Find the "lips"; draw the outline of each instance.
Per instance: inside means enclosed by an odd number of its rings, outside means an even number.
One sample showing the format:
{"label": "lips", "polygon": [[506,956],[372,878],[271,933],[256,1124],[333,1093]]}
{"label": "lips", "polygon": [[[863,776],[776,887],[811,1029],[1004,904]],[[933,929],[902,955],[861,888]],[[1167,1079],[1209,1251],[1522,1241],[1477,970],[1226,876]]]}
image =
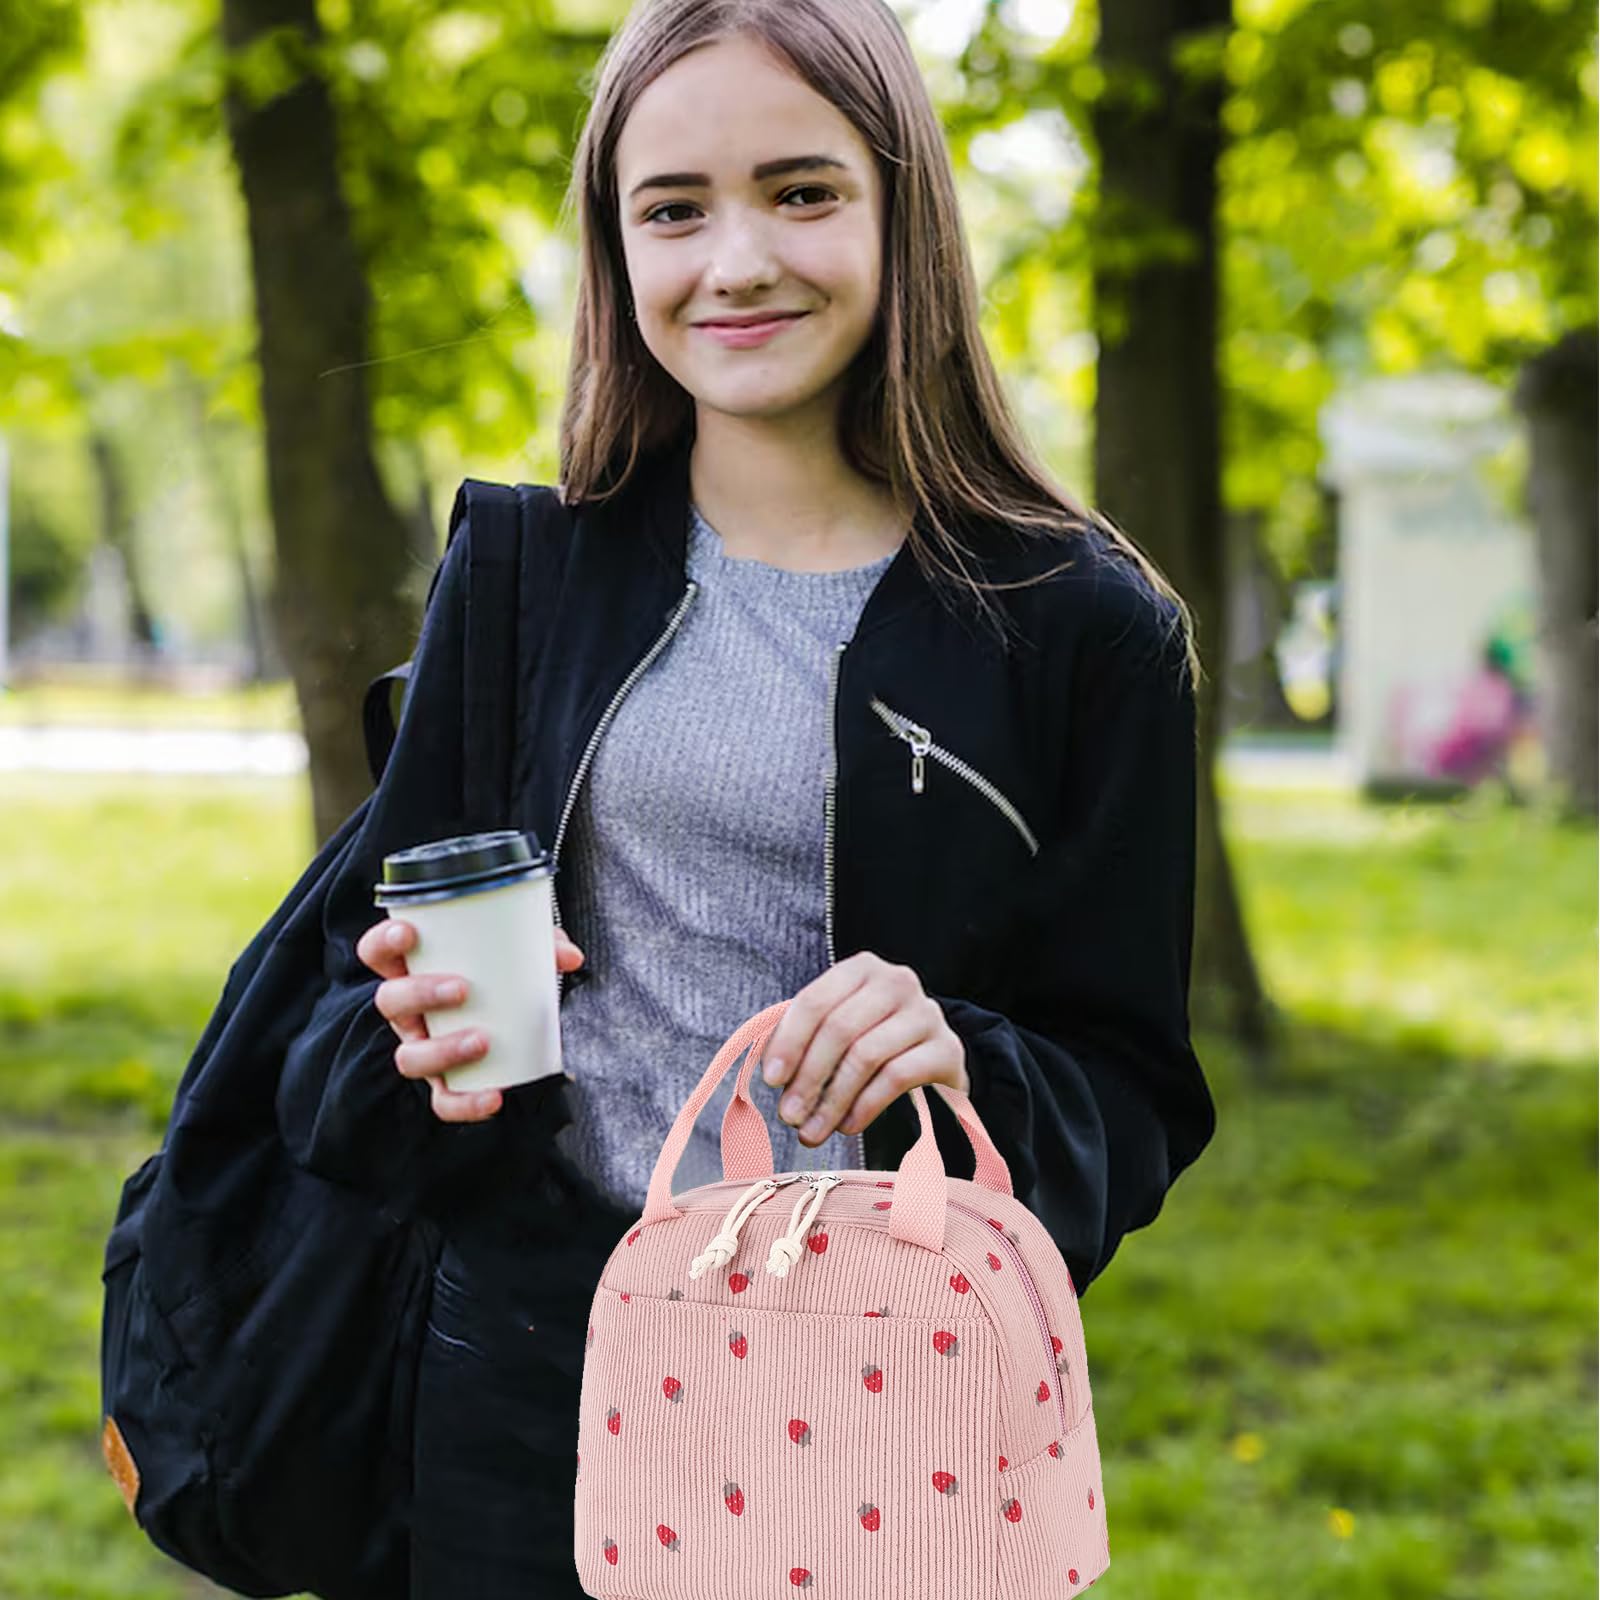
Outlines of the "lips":
{"label": "lips", "polygon": [[755,315],[748,318],[730,319],[709,319],[695,324],[701,328],[734,329],[758,327],[777,322],[795,320],[807,313],[801,312],[776,312]]}

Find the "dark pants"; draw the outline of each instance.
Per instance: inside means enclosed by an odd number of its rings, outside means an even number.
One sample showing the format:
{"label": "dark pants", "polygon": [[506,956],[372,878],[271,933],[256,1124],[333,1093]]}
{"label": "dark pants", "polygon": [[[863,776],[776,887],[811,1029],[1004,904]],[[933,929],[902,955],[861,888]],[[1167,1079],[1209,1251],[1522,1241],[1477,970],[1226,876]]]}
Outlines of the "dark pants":
{"label": "dark pants", "polygon": [[580,1600],[573,1550],[573,1514],[580,1387],[588,1316],[605,1259],[635,1219],[590,1194],[590,1199],[552,1208],[537,1225],[510,1236],[500,1229],[460,1227],[446,1244],[435,1277],[433,1305],[420,1365],[416,1411],[411,1600]]}

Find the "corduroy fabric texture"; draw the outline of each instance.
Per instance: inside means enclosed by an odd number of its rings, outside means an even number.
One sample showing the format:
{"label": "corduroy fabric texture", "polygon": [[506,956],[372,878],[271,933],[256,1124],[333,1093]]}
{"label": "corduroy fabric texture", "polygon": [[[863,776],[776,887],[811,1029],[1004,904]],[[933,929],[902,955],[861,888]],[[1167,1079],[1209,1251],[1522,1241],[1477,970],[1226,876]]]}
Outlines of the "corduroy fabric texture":
{"label": "corduroy fabric texture", "polygon": [[[573,1557],[585,1593],[608,1600],[757,1600],[801,1590],[833,1600],[1056,1600],[1087,1588],[1110,1564],[1104,1496],[1077,1296],[1059,1250],[1037,1218],[1009,1193],[1009,1177],[964,1095],[939,1090],[969,1129],[978,1158],[975,1181],[947,1178],[926,1165],[935,1148],[922,1089],[912,1091],[926,1136],[897,1172],[845,1171],[814,1207],[808,1174],[765,1192],[739,1228],[733,1258],[691,1277],[690,1266],[728,1226],[737,1202],[772,1171],[765,1130],[745,1091],[782,1004],[740,1026],[683,1107],[656,1168],[667,1177],[695,1115],[738,1054],[749,1050],[723,1124],[726,1179],[668,1198],[660,1187],[609,1257],[593,1298],[581,1385]],[[767,1271],[769,1252],[810,1211],[799,1256],[782,1276]],[[941,1234],[938,1250],[895,1233]],[[918,1212],[895,1217],[897,1189]],[[943,1218],[926,1197],[943,1193]]]}

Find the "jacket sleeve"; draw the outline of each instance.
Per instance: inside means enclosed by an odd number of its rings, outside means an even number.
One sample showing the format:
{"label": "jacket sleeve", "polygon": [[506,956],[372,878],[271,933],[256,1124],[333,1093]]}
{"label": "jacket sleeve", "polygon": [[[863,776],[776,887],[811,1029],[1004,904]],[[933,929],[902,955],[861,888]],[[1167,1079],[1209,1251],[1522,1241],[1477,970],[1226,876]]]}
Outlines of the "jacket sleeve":
{"label": "jacket sleeve", "polygon": [[[509,1170],[529,1179],[526,1135],[546,1138],[569,1116],[558,1076],[504,1096],[501,1112],[481,1123],[446,1124],[433,1115],[427,1084],[401,1077],[392,1059],[398,1039],[373,1002],[380,979],[355,954],[363,931],[386,915],[372,900],[386,853],[431,839],[470,831],[461,796],[466,537],[464,528],[450,543],[433,582],[392,754],[358,829],[336,865],[319,924],[307,936],[320,939],[320,980],[308,1019],[289,1042],[276,1096],[280,1129],[296,1161],[321,1176],[366,1190],[401,1210],[443,1215],[491,1182],[504,1186]],[[516,1142],[520,1159],[509,1159]]]}
{"label": "jacket sleeve", "polygon": [[1195,704],[1175,611],[1136,578],[1104,575],[1093,591],[1091,615],[1066,666],[1072,681],[1057,827],[1033,863],[1009,942],[1020,963],[1009,1016],[961,999],[934,996],[966,1046],[973,1104],[1011,1168],[1016,1194],[1040,1217],[1058,1244],[1080,1295],[1109,1262],[1123,1235],[1154,1220],[1173,1181],[1203,1150],[1216,1128],[1213,1102],[1189,1038],[1188,997],[1194,906],[1196,793]]}

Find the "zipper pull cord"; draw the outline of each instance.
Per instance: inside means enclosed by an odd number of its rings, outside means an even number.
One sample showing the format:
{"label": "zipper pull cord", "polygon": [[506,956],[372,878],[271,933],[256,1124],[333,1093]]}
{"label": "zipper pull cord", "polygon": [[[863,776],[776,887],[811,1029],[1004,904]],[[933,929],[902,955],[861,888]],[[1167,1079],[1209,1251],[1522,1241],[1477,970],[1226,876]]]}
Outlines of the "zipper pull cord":
{"label": "zipper pull cord", "polygon": [[721,1229],[708,1244],[705,1250],[692,1261],[689,1270],[689,1279],[696,1279],[708,1268],[718,1268],[730,1262],[737,1251],[739,1231],[761,1202],[778,1187],[777,1181],[769,1176],[750,1185],[736,1200],[725,1218]]}
{"label": "zipper pull cord", "polygon": [[842,1181],[830,1175],[806,1180],[812,1192],[810,1197],[800,1196],[791,1213],[790,1231],[773,1242],[766,1265],[768,1273],[781,1278],[787,1275],[792,1265],[799,1260],[804,1252],[803,1236],[818,1212],[823,1198],[830,1188]]}

